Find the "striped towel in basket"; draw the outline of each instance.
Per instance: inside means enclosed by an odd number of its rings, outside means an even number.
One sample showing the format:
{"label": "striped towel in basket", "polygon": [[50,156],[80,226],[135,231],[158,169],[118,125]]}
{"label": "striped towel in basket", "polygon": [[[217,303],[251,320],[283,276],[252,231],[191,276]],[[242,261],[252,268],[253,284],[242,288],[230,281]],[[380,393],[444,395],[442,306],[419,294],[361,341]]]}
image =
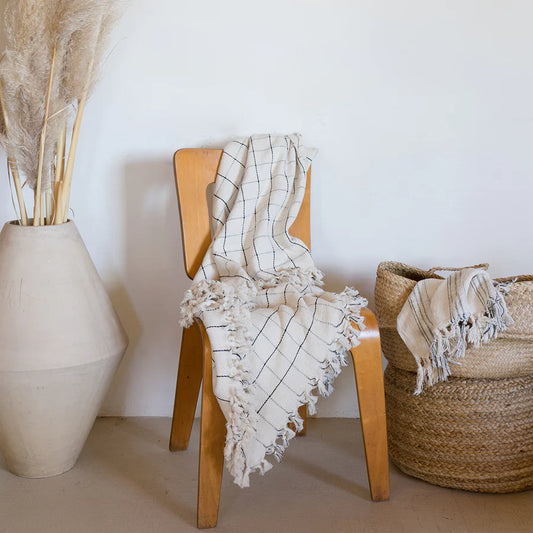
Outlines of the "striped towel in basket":
{"label": "striped towel in basket", "polygon": [[504,295],[508,289],[509,283],[495,283],[484,268],[467,267],[462,269],[442,269],[446,270],[456,270],[445,279],[426,279],[419,281],[408,298],[398,316],[397,323],[398,332],[406,345],[415,358],[418,366],[417,383],[415,394],[421,394],[424,384],[432,385],[440,381],[445,381],[451,375],[450,363],[461,364],[458,360],[464,357],[468,343],[476,347],[497,337],[498,332],[505,330],[513,322],[507,311]]}

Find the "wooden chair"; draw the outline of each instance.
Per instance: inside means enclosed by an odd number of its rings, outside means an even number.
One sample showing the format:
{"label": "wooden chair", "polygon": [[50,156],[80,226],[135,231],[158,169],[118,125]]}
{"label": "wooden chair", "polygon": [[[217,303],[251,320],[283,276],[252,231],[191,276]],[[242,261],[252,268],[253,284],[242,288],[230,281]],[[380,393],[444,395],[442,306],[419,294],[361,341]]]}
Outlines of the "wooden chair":
{"label": "wooden chair", "polygon": [[[195,324],[183,331],[174,408],[169,447],[171,451],[187,449],[201,383],[203,379],[201,415],[197,518],[197,528],[215,527],[217,522],[223,467],[223,451],[225,439],[225,420],[213,392],[212,381],[212,363],[210,342],[203,324],[198,319]],[[376,317],[367,309],[362,310],[366,327],[360,335],[361,344],[350,352],[353,357],[369,484],[372,501],[388,500],[390,494],[384,392],[379,333]],[[186,149],[177,151],[174,158],[175,175],[181,220],[185,267],[188,276],[192,279],[199,268],[210,241],[209,220],[206,189],[215,179],[222,150],[204,149]],[[310,246],[310,173],[309,169],[307,188],[300,212],[291,229],[291,234]],[[305,408],[299,412],[305,418]]]}

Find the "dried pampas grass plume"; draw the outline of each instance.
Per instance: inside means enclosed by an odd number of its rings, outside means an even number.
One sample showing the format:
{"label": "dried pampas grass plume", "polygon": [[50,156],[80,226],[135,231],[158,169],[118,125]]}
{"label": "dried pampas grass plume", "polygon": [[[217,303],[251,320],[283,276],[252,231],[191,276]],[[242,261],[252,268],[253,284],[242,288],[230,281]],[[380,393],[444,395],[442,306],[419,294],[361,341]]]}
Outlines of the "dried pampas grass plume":
{"label": "dried pampas grass plume", "polygon": [[[2,103],[1,96],[0,98],[0,106],[2,107],[0,110],[0,146],[5,146],[7,142],[7,133],[5,121],[5,114]],[[2,88],[0,84],[0,95],[2,92]]]}
{"label": "dried pampas grass plume", "polygon": [[28,220],[26,208],[22,191],[22,186],[17,164],[11,152],[8,142],[8,136],[9,126],[7,110],[1,78],[0,79],[0,146],[4,148],[7,154],[7,162],[8,174],[12,179],[15,187],[19,209],[19,218],[22,225],[28,225]]}
{"label": "dried pampas grass plume", "polygon": [[[42,204],[46,207],[48,221],[58,223],[66,221],[73,168],[82,117],[87,99],[95,83],[113,24],[118,15],[116,0],[9,0],[5,16],[7,45],[0,66],[0,97],[3,101],[5,110],[0,119],[0,142],[25,178],[28,185],[35,191],[34,212],[34,225],[43,221]],[[72,131],[66,134],[73,120]],[[42,195],[46,195],[47,201],[42,201]]]}

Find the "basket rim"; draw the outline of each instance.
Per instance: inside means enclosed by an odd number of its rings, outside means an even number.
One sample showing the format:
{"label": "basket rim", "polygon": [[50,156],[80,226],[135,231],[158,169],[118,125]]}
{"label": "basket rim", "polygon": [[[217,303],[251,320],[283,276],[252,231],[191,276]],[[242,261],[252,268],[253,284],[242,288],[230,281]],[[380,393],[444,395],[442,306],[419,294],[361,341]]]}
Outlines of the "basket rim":
{"label": "basket rim", "polygon": [[[377,273],[385,272],[416,282],[426,279],[445,279],[444,277],[420,268],[397,261],[381,261],[378,266]],[[498,278],[494,278],[494,281],[501,283],[512,281],[517,282],[533,282],[533,274],[528,274],[524,275],[518,275]]]}

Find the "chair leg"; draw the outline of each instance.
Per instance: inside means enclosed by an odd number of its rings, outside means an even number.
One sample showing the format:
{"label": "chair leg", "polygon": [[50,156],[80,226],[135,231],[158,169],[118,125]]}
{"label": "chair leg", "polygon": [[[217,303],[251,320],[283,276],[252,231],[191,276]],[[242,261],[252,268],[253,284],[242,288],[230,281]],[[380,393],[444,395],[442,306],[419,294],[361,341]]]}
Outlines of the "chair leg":
{"label": "chair leg", "polygon": [[211,348],[207,335],[203,329],[202,335],[204,343],[203,352],[203,379],[201,421],[198,493],[197,518],[197,528],[208,528],[215,527],[217,523],[224,461],[224,447],[226,432],[226,421],[213,391]]}
{"label": "chair leg", "polygon": [[199,326],[195,323],[190,327],[183,330],[174,407],[169,446],[170,451],[187,449],[193,423],[202,377],[202,341]]}
{"label": "chair leg", "polygon": [[354,363],[355,374],[365,451],[368,477],[372,501],[378,501],[387,500],[390,495],[389,467],[388,455],[382,359],[377,321],[372,313],[364,308],[363,313],[366,327],[360,336],[361,344],[351,351]]}

